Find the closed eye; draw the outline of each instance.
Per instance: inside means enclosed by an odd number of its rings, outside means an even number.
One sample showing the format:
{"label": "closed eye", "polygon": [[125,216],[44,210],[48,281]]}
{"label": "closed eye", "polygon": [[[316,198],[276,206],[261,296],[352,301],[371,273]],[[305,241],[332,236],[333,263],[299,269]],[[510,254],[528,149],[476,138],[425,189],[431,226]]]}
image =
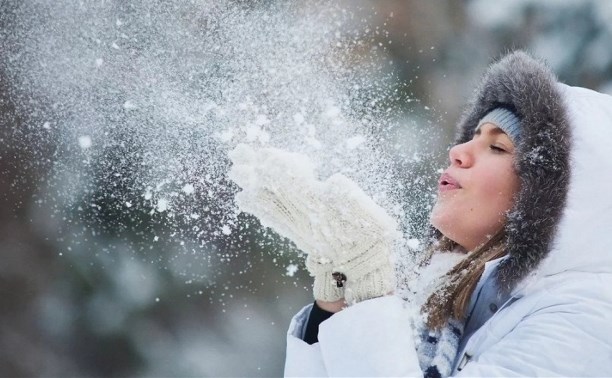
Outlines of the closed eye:
{"label": "closed eye", "polygon": [[497,153],[504,153],[509,152],[506,149],[496,145],[490,145],[490,149]]}

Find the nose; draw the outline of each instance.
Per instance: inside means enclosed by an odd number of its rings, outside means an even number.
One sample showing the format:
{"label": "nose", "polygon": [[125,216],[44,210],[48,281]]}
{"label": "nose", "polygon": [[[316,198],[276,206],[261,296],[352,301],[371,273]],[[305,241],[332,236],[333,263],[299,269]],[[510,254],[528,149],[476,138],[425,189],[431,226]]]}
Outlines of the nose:
{"label": "nose", "polygon": [[452,147],[449,151],[450,164],[461,168],[465,168],[470,167],[473,163],[473,158],[472,154],[470,150],[470,142],[459,144]]}

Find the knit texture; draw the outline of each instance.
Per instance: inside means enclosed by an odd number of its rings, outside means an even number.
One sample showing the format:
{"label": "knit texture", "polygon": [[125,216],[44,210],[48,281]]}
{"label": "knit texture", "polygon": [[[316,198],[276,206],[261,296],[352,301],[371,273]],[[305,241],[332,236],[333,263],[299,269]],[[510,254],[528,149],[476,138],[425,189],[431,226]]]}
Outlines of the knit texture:
{"label": "knit texture", "polygon": [[[306,156],[273,148],[258,149],[247,145],[239,145],[229,154],[233,164],[228,176],[243,189],[234,197],[240,210],[255,215],[263,225],[269,227],[294,242],[297,247],[308,255],[306,265],[311,275],[315,277],[313,292],[314,298],[326,301],[335,301],[344,297],[349,304],[387,294],[395,290],[395,276],[392,253],[395,240],[399,235],[396,221],[353,181],[342,174],[335,174],[323,181],[317,179],[315,169]],[[334,272],[347,278],[341,287],[333,277]]]}
{"label": "knit texture", "polygon": [[309,254],[306,259],[306,265],[307,269],[314,278],[313,289],[313,298],[329,302],[335,302],[345,297],[345,291],[344,287],[338,287],[332,275],[334,273],[333,266],[330,261],[319,257],[313,254]]}
{"label": "knit texture", "polygon": [[448,377],[452,371],[454,362],[461,337],[463,333],[464,325],[462,321],[452,320],[445,327],[439,330],[429,330],[424,323],[417,324],[417,331],[421,338],[420,344],[418,345],[417,350],[420,365],[425,377],[431,378]]}
{"label": "knit texture", "polygon": [[496,125],[508,135],[515,145],[519,144],[521,140],[521,125],[520,120],[515,113],[505,108],[498,107],[486,114],[479,122],[476,131],[478,131],[483,124],[490,123]]}

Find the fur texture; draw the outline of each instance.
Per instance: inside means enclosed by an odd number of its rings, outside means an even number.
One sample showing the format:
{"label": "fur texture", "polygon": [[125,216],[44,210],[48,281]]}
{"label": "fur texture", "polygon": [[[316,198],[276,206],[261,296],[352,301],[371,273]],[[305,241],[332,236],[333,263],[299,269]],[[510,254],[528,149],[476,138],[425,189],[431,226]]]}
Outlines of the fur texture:
{"label": "fur texture", "polygon": [[507,55],[489,67],[458,125],[457,143],[463,143],[471,139],[479,120],[494,107],[502,106],[513,110],[521,120],[521,140],[516,149],[515,165],[521,184],[514,206],[509,213],[506,225],[507,257],[499,267],[497,277],[500,288],[509,291],[523,278],[533,271],[547,254],[563,211],[569,186],[570,168],[570,130],[565,108],[556,84],[557,79],[546,65],[520,50]]}

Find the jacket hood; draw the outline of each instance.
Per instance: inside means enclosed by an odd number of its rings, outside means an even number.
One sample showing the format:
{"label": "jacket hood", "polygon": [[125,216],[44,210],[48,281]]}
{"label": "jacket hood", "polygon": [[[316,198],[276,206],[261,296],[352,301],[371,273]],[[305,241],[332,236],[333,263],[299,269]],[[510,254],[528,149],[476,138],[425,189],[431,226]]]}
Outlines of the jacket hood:
{"label": "jacket hood", "polygon": [[565,206],[550,252],[542,262],[536,274],[540,276],[546,276],[568,271],[599,273],[612,273],[612,96],[607,95],[583,88],[569,86],[559,83],[557,86],[563,100],[571,129],[570,180]]}
{"label": "jacket hood", "polygon": [[509,212],[506,227],[507,257],[498,265],[497,278],[500,288],[510,290],[528,276],[546,276],[569,270],[612,271],[612,231],[612,160],[607,152],[612,144],[612,97],[581,88],[572,88],[558,82],[555,76],[545,64],[518,50],[507,55],[491,66],[484,76],[458,125],[457,144],[471,140],[479,120],[493,108],[501,106],[513,110],[521,119],[521,140],[516,147],[515,167],[521,183],[513,208]]}

